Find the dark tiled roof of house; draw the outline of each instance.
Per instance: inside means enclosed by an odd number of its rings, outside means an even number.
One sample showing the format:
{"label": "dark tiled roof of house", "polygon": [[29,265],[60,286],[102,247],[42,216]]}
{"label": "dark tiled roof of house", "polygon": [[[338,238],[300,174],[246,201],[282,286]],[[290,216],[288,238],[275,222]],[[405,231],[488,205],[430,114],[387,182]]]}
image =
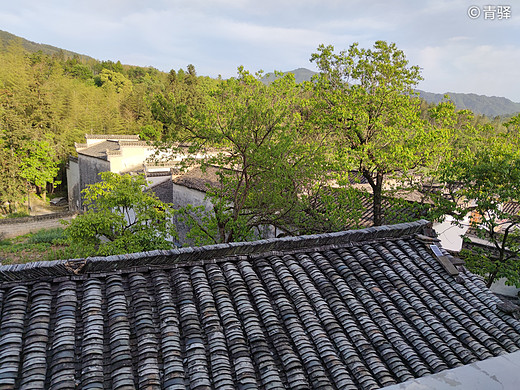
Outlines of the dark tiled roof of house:
{"label": "dark tiled roof of house", "polygon": [[173,178],[173,183],[192,189],[199,190],[197,191],[205,192],[208,190],[208,186],[210,187],[219,185],[220,179],[217,174],[219,169],[217,167],[209,166],[203,170],[199,167],[195,167],[190,169],[186,172],[182,173],[177,176]]}
{"label": "dark tiled roof of house", "polygon": [[[307,218],[302,219],[301,224],[304,230],[310,233],[319,233],[331,231],[361,228],[372,226],[374,217],[373,208],[373,198],[372,194],[362,189],[350,188],[330,188],[324,193],[310,199],[309,208],[306,212]],[[384,196],[382,200],[383,224],[392,224],[410,222],[426,217],[429,206],[421,203],[394,197]],[[326,209],[326,202],[333,202],[335,208],[341,208],[348,211],[343,213],[347,218],[338,218],[338,220],[329,220]],[[329,198],[327,201],[323,196]]]}
{"label": "dark tiled roof of house", "polygon": [[[157,197],[160,200],[164,203],[173,203],[173,184],[171,178],[171,174],[168,174],[168,179],[161,182],[151,187],[147,190],[154,193]],[[156,175],[156,177],[160,175]]]}
{"label": "dark tiled roof of house", "polygon": [[120,153],[123,147],[145,147],[149,146],[146,141],[132,140],[108,139],[89,146],[85,144],[76,144],[76,149],[78,154],[80,154],[105,160],[107,160],[110,153],[112,155]]}
{"label": "dark tiled roof of house", "polygon": [[502,211],[505,213],[513,215],[519,215],[520,213],[520,203],[511,201],[512,202],[507,202],[504,206]]}
{"label": "dark tiled roof of house", "polygon": [[86,139],[90,139],[119,140],[138,140],[140,139],[139,135],[127,135],[129,134],[124,135],[120,134],[116,135],[112,134],[108,135],[104,134],[86,134],[85,137]]}
{"label": "dark tiled roof of house", "polygon": [[80,154],[105,160],[107,160],[107,152],[115,152],[120,150],[120,146],[118,141],[106,140],[95,144],[89,147],[84,148],[80,149],[77,149],[78,154]]}
{"label": "dark tiled roof of house", "polygon": [[0,388],[211,389],[308,389],[371,389],[389,385],[518,350],[520,345],[520,323],[511,316],[495,309],[500,300],[489,292],[478,277],[463,270],[457,279],[449,275],[429,251],[423,232],[426,220],[407,224],[328,234],[267,240],[108,257],[48,262],[0,267]]}
{"label": "dark tiled roof of house", "polygon": [[[421,203],[398,198],[385,196],[382,201],[383,219],[383,224],[392,224],[413,221],[425,216],[428,206]],[[373,223],[373,208],[372,204],[373,200],[371,194],[359,192],[362,200],[362,208],[363,212],[362,217],[363,226],[371,226]]]}
{"label": "dark tiled roof of house", "polygon": [[367,184],[368,182],[361,172],[357,171],[349,171],[348,174],[347,178],[348,182],[352,185],[357,184]]}

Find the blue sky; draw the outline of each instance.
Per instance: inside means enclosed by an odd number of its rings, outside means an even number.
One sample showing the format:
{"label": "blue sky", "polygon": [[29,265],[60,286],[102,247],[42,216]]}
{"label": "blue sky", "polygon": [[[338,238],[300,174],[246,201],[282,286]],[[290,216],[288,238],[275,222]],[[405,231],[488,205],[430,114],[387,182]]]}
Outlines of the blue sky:
{"label": "blue sky", "polygon": [[[2,0],[0,10],[0,29],[39,43],[44,43],[91,56],[100,60],[111,60],[133,65],[152,66],[163,71],[184,68],[192,62],[199,75],[230,77],[236,75],[236,68],[241,65],[252,71],[290,70],[301,67],[317,70],[308,60],[319,44],[333,44],[338,51],[348,48],[354,41],[368,49],[377,39],[395,43],[406,53],[411,65],[420,65],[424,79],[418,87],[431,93],[460,92],[505,97],[520,103],[520,1],[442,0],[363,0],[188,0],[73,0],[23,0],[13,1]],[[510,6],[510,19],[499,19],[499,6]],[[468,14],[469,6],[475,6],[480,16],[472,19]],[[488,4],[494,6],[485,19],[485,8]]]}

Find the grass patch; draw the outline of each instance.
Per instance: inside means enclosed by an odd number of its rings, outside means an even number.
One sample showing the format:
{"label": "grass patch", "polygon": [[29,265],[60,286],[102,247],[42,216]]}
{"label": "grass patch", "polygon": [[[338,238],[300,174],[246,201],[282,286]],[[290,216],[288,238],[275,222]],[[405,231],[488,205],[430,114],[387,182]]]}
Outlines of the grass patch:
{"label": "grass patch", "polygon": [[60,228],[43,229],[35,233],[31,233],[13,238],[0,240],[0,261],[2,265],[13,264],[18,264],[36,261],[44,261],[82,257],[79,253],[67,244],[64,235],[64,229]]}
{"label": "grass patch", "polygon": [[28,244],[48,243],[50,244],[57,243],[61,244],[64,240],[64,228],[54,228],[52,229],[42,229],[37,232],[30,235],[27,239]]}
{"label": "grass patch", "polygon": [[16,211],[18,212],[10,213],[5,215],[5,218],[22,218],[27,217],[30,215],[25,211]]}

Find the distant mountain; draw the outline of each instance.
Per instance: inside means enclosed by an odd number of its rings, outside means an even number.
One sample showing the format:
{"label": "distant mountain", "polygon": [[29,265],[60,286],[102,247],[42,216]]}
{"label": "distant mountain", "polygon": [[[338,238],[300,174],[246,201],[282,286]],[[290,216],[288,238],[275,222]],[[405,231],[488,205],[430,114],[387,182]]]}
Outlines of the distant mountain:
{"label": "distant mountain", "polygon": [[[482,114],[492,118],[498,116],[508,116],[520,112],[520,103],[516,103],[506,98],[502,97],[478,95],[471,93],[456,93],[448,92],[447,94],[459,110],[460,109],[468,109],[477,114]],[[437,94],[418,90],[420,97],[429,103],[439,103],[444,98],[444,94]]]}
{"label": "distant mountain", "polygon": [[[290,73],[294,74],[296,83],[300,83],[304,81],[310,81],[313,75],[317,74],[318,73],[305,68],[299,68],[294,70],[283,72],[284,75]],[[263,81],[264,83],[268,84],[275,80],[277,78],[274,73],[268,73],[264,76]]]}
{"label": "distant mountain", "polygon": [[63,49],[53,46],[45,44],[36,43],[17,36],[8,32],[0,30],[0,50],[5,50],[8,45],[14,40],[20,40],[24,49],[30,53],[34,53],[40,51],[47,55],[62,54],[66,57],[77,57],[83,60],[95,60],[91,57]]}
{"label": "distant mountain", "polygon": [[[454,93],[450,92],[446,93],[455,104],[458,109],[468,109],[477,114],[482,114],[492,118],[498,116],[509,116],[520,112],[520,103],[516,103],[506,98],[502,97],[478,95],[471,93]],[[283,73],[294,73],[296,82],[309,81],[313,75],[318,73],[305,68],[300,68]],[[445,94],[439,94],[418,90],[420,97],[429,103],[438,103],[443,100]],[[264,78],[264,82],[269,83],[276,79],[274,73],[267,73]]]}

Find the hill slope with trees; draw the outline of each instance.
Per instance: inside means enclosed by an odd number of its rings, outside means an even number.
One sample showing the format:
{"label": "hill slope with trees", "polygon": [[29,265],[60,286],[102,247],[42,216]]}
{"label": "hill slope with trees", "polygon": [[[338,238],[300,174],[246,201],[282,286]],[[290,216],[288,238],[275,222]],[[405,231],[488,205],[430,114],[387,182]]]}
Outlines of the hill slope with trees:
{"label": "hill slope with trees", "polygon": [[[7,39],[0,47],[0,155],[5,163],[0,168],[0,207],[5,211],[14,212],[23,201],[29,191],[36,186],[37,191],[45,193],[49,183],[64,181],[64,168],[67,156],[75,152],[74,143],[83,141],[85,134],[142,134],[145,139],[151,137],[163,127],[154,117],[149,102],[156,93],[170,93],[173,88],[183,88],[197,78],[193,65],[187,70],[172,71],[168,74],[154,68],[123,65],[118,61],[99,61],[70,52],[52,50],[46,55],[41,45],[26,47],[27,42],[11,35],[2,34],[2,38]],[[202,78],[200,83],[211,82],[209,78]]]}
{"label": "hill slope with trees", "polygon": [[31,53],[35,53],[40,51],[44,54],[51,55],[58,55],[62,56],[66,58],[72,58],[76,57],[84,61],[94,60],[94,58],[81,54],[47,44],[37,43],[17,36],[8,32],[0,30],[0,43],[4,51],[10,44],[16,41],[20,41],[22,46],[27,52]]}
{"label": "hill slope with trees", "polygon": [[498,116],[510,116],[516,113],[520,112],[520,103],[516,103],[504,97],[488,96],[480,95],[469,93],[458,93],[448,92],[444,94],[439,94],[427,92],[419,90],[420,97],[429,103],[437,104],[443,100],[444,95],[448,95],[458,109],[468,109],[477,114],[482,114],[491,118]]}

